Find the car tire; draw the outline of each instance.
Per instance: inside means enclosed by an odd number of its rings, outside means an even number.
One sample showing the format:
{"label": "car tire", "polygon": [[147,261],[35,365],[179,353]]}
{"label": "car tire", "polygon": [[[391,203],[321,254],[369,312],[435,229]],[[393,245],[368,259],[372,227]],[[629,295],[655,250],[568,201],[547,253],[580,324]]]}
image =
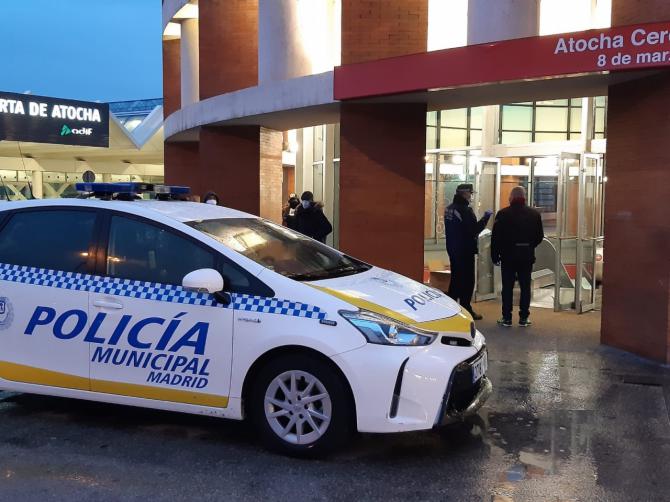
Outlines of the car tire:
{"label": "car tire", "polygon": [[346,444],[352,434],[354,409],[348,388],[341,375],[332,366],[315,357],[304,354],[292,354],[273,359],[260,370],[255,379],[250,392],[250,417],[264,445],[275,452],[297,457],[321,457]]}

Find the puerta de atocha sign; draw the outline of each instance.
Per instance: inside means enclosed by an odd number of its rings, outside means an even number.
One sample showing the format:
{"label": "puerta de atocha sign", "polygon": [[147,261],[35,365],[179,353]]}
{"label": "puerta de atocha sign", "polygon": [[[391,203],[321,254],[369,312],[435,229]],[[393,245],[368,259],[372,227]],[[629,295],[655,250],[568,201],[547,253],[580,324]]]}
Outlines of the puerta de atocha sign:
{"label": "puerta de atocha sign", "polygon": [[0,92],[0,140],[101,147],[109,147],[109,105],[105,103],[98,103],[52,98],[22,94]]}

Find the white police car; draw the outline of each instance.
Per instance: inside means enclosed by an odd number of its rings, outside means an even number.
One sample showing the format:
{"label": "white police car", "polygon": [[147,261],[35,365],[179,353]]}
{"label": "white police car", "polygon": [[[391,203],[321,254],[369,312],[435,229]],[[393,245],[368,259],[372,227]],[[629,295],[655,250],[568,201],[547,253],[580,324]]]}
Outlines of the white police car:
{"label": "white police car", "polygon": [[[96,198],[11,202],[0,206],[0,387],[9,390],[78,398],[253,421],[266,445],[293,455],[318,455],[340,444],[352,431],[392,432],[428,429],[476,412],[491,392],[484,339],[467,315],[444,294],[392,272],[376,268],[276,224],[237,211],[211,205],[177,201],[135,200],[125,192],[151,190],[152,186],[96,184],[77,187],[96,192]],[[154,188],[160,192],[180,189]]]}

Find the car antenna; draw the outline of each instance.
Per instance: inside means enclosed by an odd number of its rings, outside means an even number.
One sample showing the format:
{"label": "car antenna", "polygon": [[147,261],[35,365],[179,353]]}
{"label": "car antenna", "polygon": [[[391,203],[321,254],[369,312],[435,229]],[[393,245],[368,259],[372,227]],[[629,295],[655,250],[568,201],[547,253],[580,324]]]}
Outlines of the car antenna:
{"label": "car antenna", "polygon": [[31,182],[29,180],[27,181],[30,193],[30,200],[34,200],[36,199],[33,193],[32,186]]}
{"label": "car antenna", "polygon": [[[25,159],[23,153],[21,149],[20,141],[18,141],[17,144],[19,150],[20,156],[24,170],[24,172],[26,172]],[[30,200],[36,199],[35,198],[32,189],[31,183],[28,179],[28,185],[30,193]],[[3,180],[3,184],[4,186],[4,182]]]}

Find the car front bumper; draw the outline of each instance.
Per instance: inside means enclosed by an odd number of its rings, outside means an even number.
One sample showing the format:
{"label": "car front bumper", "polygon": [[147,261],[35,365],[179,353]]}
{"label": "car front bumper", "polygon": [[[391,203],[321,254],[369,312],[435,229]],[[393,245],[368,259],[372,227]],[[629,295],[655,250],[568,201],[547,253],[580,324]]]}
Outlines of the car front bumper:
{"label": "car front bumper", "polygon": [[471,346],[452,346],[444,344],[440,339],[428,346],[403,348],[368,344],[362,348],[332,357],[346,376],[352,389],[356,406],[357,427],[360,432],[397,432],[427,429],[456,422],[478,411],[492,392],[492,384],[485,374],[476,382],[472,383],[472,365],[481,358],[486,350],[483,336],[478,332]]}

